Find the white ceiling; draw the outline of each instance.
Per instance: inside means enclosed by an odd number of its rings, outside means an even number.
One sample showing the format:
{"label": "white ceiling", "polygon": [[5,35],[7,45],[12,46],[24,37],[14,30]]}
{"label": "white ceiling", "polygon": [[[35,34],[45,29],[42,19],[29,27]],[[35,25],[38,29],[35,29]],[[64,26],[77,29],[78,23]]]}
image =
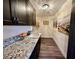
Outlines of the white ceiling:
{"label": "white ceiling", "polygon": [[[62,6],[65,2],[67,0],[30,0],[30,2],[36,10],[38,16],[52,16],[56,14],[56,13]],[[45,9],[42,7],[44,4],[48,4],[49,6],[49,7]]]}

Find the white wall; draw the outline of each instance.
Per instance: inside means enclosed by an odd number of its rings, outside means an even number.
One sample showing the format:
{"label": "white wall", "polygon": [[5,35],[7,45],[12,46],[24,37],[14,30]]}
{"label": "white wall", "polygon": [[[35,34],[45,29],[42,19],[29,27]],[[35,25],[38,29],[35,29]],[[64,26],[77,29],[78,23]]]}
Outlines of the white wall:
{"label": "white wall", "polygon": [[[57,22],[58,20],[58,25],[61,24],[68,22],[70,22],[71,13],[72,5],[72,0],[67,0],[60,10],[59,9],[59,13],[58,11],[57,14],[55,15]],[[53,37],[52,37],[56,43],[64,57],[66,58],[67,57],[67,53],[68,41],[68,37],[69,35],[64,34],[60,32],[59,33],[57,28],[53,30]],[[66,16],[66,17],[65,18],[65,16]]]}
{"label": "white wall", "polygon": [[67,57],[67,53],[68,43],[68,35],[64,34],[60,32],[59,32],[55,29],[53,32],[53,38],[59,48],[61,52],[65,58]]}
{"label": "white wall", "polygon": [[[43,34],[40,36],[44,37],[48,37],[46,38],[52,37],[53,25],[53,21],[52,17],[41,17],[37,16],[36,19],[36,27],[34,27],[34,30]],[[48,21],[50,23],[48,25],[44,25],[43,22],[44,21]]]}

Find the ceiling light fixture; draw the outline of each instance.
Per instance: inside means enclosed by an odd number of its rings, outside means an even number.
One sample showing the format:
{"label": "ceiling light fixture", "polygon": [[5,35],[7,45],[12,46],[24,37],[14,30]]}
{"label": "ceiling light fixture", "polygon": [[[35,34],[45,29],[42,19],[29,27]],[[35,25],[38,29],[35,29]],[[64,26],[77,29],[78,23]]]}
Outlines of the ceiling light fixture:
{"label": "ceiling light fixture", "polygon": [[44,4],[43,6],[42,4],[43,9],[46,9],[50,6],[48,4]]}

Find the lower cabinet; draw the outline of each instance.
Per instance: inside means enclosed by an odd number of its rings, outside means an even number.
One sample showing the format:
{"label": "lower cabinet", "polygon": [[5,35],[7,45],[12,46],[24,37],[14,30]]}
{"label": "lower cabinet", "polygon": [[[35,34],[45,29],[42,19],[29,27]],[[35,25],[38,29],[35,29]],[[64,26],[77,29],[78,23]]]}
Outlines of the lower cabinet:
{"label": "lower cabinet", "polygon": [[39,55],[41,42],[41,38],[40,37],[35,47],[33,52],[32,53],[30,57],[30,59],[38,59]]}

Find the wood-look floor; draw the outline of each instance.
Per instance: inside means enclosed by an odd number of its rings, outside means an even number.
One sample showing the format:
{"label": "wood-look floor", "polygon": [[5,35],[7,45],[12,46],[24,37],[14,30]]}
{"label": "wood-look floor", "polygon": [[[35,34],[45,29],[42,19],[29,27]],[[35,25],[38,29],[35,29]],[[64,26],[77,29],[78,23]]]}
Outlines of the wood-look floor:
{"label": "wood-look floor", "polygon": [[61,53],[53,39],[49,38],[44,39],[46,38],[41,38],[41,47],[39,57],[38,59],[65,59]]}

